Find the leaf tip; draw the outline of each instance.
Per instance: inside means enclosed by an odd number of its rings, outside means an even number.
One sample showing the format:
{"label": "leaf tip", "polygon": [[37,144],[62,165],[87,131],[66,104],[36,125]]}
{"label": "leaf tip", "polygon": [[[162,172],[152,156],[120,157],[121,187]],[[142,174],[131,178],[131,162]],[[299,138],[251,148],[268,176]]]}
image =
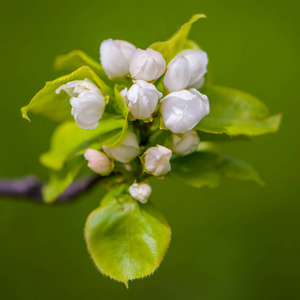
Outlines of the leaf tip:
{"label": "leaf tip", "polygon": [[30,122],[31,122],[30,118],[28,117],[27,110],[27,106],[25,106],[21,108],[21,111],[22,117]]}
{"label": "leaf tip", "polygon": [[204,14],[200,13],[193,15],[191,19],[190,18],[190,22],[194,22],[201,18],[206,18],[208,17]]}

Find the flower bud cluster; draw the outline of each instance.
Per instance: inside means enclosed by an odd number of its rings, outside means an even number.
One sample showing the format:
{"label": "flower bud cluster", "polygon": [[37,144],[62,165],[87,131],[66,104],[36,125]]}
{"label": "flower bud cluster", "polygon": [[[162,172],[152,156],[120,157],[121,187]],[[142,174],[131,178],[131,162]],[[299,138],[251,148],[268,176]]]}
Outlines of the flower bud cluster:
{"label": "flower bud cluster", "polygon": [[[113,146],[102,146],[102,151],[91,149],[86,150],[84,156],[88,162],[87,166],[96,173],[106,176],[112,173],[115,169],[118,174],[123,172],[132,174],[134,182],[129,189],[131,196],[142,203],[146,203],[151,193],[151,188],[147,181],[147,177],[151,175],[162,177],[171,170],[171,161],[172,154],[181,156],[188,155],[197,149],[199,142],[199,138],[196,131],[192,130],[210,111],[208,97],[197,90],[203,86],[208,62],[207,54],[201,50],[187,49],[182,51],[167,64],[161,53],[149,48],[145,50],[139,49],[127,41],[109,39],[102,42],[100,49],[100,58],[102,66],[109,79],[124,86],[118,90],[130,112],[129,121],[142,120],[146,122],[153,122],[153,126],[139,121],[129,124],[128,130],[117,144]],[[84,129],[95,129],[103,115],[106,103],[105,98],[99,87],[87,79],[73,81],[63,85],[56,90],[57,95],[64,90],[70,97],[71,111],[77,125]],[[160,145],[148,144],[149,136],[158,130],[159,117],[164,128],[173,132],[170,138]],[[113,98],[108,101],[115,101]]]}

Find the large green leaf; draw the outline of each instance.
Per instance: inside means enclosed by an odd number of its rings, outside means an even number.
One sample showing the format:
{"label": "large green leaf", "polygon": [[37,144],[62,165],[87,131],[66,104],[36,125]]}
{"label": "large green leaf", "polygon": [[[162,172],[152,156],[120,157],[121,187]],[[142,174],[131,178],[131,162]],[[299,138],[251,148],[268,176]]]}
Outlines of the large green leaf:
{"label": "large green leaf", "polygon": [[103,119],[99,123],[98,127],[93,130],[85,130],[80,128],[73,122],[66,122],[57,127],[52,137],[51,141],[50,150],[42,155],[40,158],[41,163],[47,167],[56,170],[60,170],[63,166],[66,160],[76,153],[81,152],[95,143],[100,142],[100,138],[106,136],[112,132],[114,132],[122,136],[123,128],[127,126],[126,120],[119,116],[105,114]]}
{"label": "large green leaf", "polygon": [[254,168],[245,162],[228,156],[224,157],[219,153],[212,149],[212,153],[207,147],[207,150],[196,152],[185,157],[176,158],[172,163],[172,169],[170,174],[176,178],[189,185],[198,188],[206,186],[212,188],[216,187],[219,185],[221,177],[225,177],[253,182],[262,186],[263,182]]}
{"label": "large green leaf", "polygon": [[190,48],[195,49],[200,48],[193,42],[188,40],[188,36],[191,29],[192,24],[201,18],[205,18],[207,17],[203,14],[195,14],[190,20],[190,21],[181,26],[181,27],[178,32],[175,33],[170,39],[170,40],[163,42],[156,42],[149,47],[161,53],[164,57],[167,63],[171,60],[181,51],[185,49],[189,49]]}
{"label": "large green leaf", "polygon": [[260,135],[277,131],[279,127],[281,119],[281,114],[270,116],[268,108],[254,96],[241,91],[225,87],[215,86],[207,86],[200,91],[208,96],[210,105],[210,113],[197,125],[195,129],[209,133],[220,134],[224,133],[232,136],[239,135],[247,135],[249,136]]}
{"label": "large green leaf", "polygon": [[52,170],[50,172],[50,178],[48,183],[42,188],[43,200],[47,203],[51,203],[55,201],[60,194],[64,192],[67,188],[73,181],[77,175],[83,165],[82,159],[78,159],[75,161],[73,161],[68,164],[67,165],[63,170],[56,171]]}
{"label": "large green leaf", "polygon": [[82,67],[77,70],[69,75],[63,76],[53,81],[47,82],[45,86],[42,90],[37,93],[27,106],[22,107],[21,111],[23,117],[30,121],[28,116],[28,112],[42,115],[56,121],[65,121],[73,119],[71,115],[71,106],[69,102],[70,96],[66,93],[62,91],[61,93],[57,94],[55,93],[56,89],[62,85],[75,80],[83,80],[86,78],[98,85],[103,94],[107,96],[114,96],[112,89],[105,84],[89,67]]}
{"label": "large green leaf", "polygon": [[79,50],[74,50],[67,54],[56,57],[54,64],[54,69],[57,70],[63,70],[72,71],[84,66],[88,66],[89,67],[97,73],[102,80],[107,81],[109,80],[107,76],[100,63],[93,59],[83,52]]}
{"label": "large green leaf", "polygon": [[167,250],[170,240],[171,230],[166,220],[160,212],[154,207],[152,203],[142,204],[132,199],[131,195],[115,195],[111,194],[102,201],[101,206],[90,214],[87,220],[85,228],[85,236],[89,251],[98,269],[104,274],[123,282],[128,286],[128,281],[151,274],[160,264]]}

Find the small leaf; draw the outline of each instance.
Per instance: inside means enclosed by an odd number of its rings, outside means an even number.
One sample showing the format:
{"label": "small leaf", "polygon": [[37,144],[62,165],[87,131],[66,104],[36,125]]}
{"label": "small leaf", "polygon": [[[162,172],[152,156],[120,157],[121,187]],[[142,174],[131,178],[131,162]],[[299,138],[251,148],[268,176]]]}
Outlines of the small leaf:
{"label": "small leaf", "polygon": [[100,137],[100,142],[101,140],[102,145],[109,147],[113,147],[117,145],[122,139],[126,133],[128,128],[128,123],[127,121],[129,110],[125,103],[124,99],[120,94],[118,90],[118,86],[116,84],[114,90],[115,96],[113,101],[110,101],[109,105],[111,110],[123,116],[124,118],[124,124],[122,130],[123,131],[118,130],[112,131],[107,134]]}
{"label": "small leaf", "polygon": [[210,105],[210,112],[195,128],[195,129],[209,133],[218,134],[224,133],[232,136],[239,135],[247,135],[249,136],[260,135],[277,131],[279,127],[281,119],[281,115],[276,115],[270,116],[268,109],[263,103],[253,96],[244,92],[225,87],[215,86],[206,86],[201,91],[202,93],[208,96]]}
{"label": "small leaf", "polygon": [[196,14],[191,18],[189,22],[188,22],[183,25],[182,26],[179,31],[174,34],[170,39],[170,40],[163,42],[157,42],[151,45],[150,48],[159,52],[163,55],[167,63],[171,61],[179,52],[185,49],[195,49],[200,48],[193,42],[188,40],[188,36],[191,29],[192,24],[201,18],[205,18],[207,17],[203,14]]}
{"label": "small leaf", "polygon": [[109,112],[118,114],[122,115],[125,119],[127,119],[129,111],[129,109],[126,104],[123,97],[121,95],[119,91],[119,86],[116,84],[114,88],[114,99],[107,104],[106,110]]}
{"label": "small leaf", "polygon": [[55,93],[56,89],[62,85],[75,80],[83,80],[86,78],[90,80],[98,86],[104,95],[113,96],[113,91],[88,67],[82,67],[77,70],[69,75],[63,76],[53,81],[47,82],[45,86],[41,91],[37,93],[27,106],[22,107],[21,111],[23,117],[30,121],[28,114],[29,111],[33,113],[42,115],[56,121],[63,121],[72,120],[73,118],[71,115],[71,106],[69,102],[70,96],[66,93],[62,91],[61,93],[57,94]]}
{"label": "small leaf", "polygon": [[259,185],[263,185],[263,182],[254,168],[245,162],[241,160],[227,156],[222,156],[219,151],[212,147],[212,143],[200,143],[201,147],[196,151],[200,151],[187,156],[174,159],[172,163],[171,175],[183,182],[191,186],[198,188],[206,186],[212,188],[216,187],[219,185],[221,177],[226,177],[240,180],[253,182]]}
{"label": "small leaf", "polygon": [[51,170],[49,182],[42,188],[43,200],[47,203],[51,203],[55,201],[60,194],[66,190],[68,186],[72,183],[75,178],[83,165],[82,159],[77,159],[77,160],[70,163],[64,169],[59,171],[55,171]]}
{"label": "small leaf", "polygon": [[167,250],[170,240],[171,230],[166,220],[163,216],[151,203],[141,204],[133,199],[128,195],[118,195],[120,191],[115,195],[111,194],[103,200],[101,206],[90,214],[87,220],[85,228],[85,236],[89,251],[98,269],[104,274],[123,282],[128,286],[128,281],[151,274],[160,264]]}
{"label": "small leaf", "polygon": [[230,178],[235,179],[254,182],[255,183],[259,185],[265,185],[265,184],[260,177],[255,169],[251,166],[245,162],[244,161],[231,157],[228,156],[224,157],[222,162],[220,166],[220,171],[222,175],[222,176]]}
{"label": "small leaf", "polygon": [[109,80],[107,76],[100,63],[93,59],[83,52],[79,50],[76,50],[72,51],[67,54],[56,57],[54,64],[54,69],[57,70],[61,70],[72,71],[84,66],[88,66],[98,74],[102,80],[107,81]]}
{"label": "small leaf", "polygon": [[128,127],[128,123],[126,120],[122,129],[123,130],[115,130],[108,133],[100,137],[100,143],[104,146],[111,147],[115,147],[123,138],[127,132]]}
{"label": "small leaf", "polygon": [[66,160],[70,159],[70,156],[75,155],[79,152],[83,153],[85,149],[97,142],[100,143],[100,137],[115,132],[121,135],[123,131],[123,127],[128,123],[124,119],[119,116],[105,114],[102,120],[100,120],[98,127],[93,130],[85,130],[80,128],[73,122],[66,122],[57,127],[52,137],[51,142],[50,150],[42,155],[40,158],[41,163],[47,167],[56,170],[60,170],[63,166]]}

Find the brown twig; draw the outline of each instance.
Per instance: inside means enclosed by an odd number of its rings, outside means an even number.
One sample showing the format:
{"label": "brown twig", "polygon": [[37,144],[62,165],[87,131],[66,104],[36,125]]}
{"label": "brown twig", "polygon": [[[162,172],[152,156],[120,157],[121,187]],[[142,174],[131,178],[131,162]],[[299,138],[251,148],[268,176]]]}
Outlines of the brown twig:
{"label": "brown twig", "polygon": [[[43,184],[34,176],[28,176],[23,178],[17,179],[8,179],[0,180],[0,197],[10,197],[22,199],[25,199],[39,203],[44,203],[42,196],[42,190]],[[84,177],[73,182],[57,199],[54,203],[62,203],[69,202],[74,200],[80,195],[86,192],[91,189],[94,185],[100,181],[101,176],[94,177]]]}

